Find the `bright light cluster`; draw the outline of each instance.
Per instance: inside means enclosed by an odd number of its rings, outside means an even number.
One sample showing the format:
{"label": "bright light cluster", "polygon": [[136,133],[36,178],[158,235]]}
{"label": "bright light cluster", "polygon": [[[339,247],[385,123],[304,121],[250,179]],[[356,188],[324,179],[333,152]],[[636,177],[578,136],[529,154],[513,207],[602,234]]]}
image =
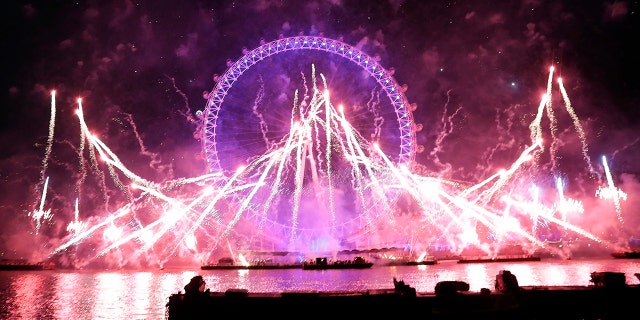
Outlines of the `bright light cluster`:
{"label": "bright light cluster", "polygon": [[[346,248],[402,247],[425,257],[435,246],[459,252],[471,243],[485,248],[484,242],[529,244],[533,247],[554,250],[540,235],[556,227],[566,234],[576,234],[599,243],[607,241],[572,223],[585,211],[582,202],[565,196],[564,181],[556,177],[554,187],[546,190],[535,182],[541,154],[544,150],[542,120],[544,115],[554,119],[551,107],[551,85],[541,101],[536,116],[530,125],[530,145],[523,146],[512,164],[478,183],[454,181],[432,174],[414,173],[406,163],[395,163],[382,151],[377,143],[362,136],[349,122],[349,115],[342,106],[335,106],[324,75],[317,79],[314,70],[309,94],[295,100],[291,115],[289,132],[266,153],[252,158],[229,177],[214,173],[176,181],[151,182],[131,171],[107,145],[91,133],[84,119],[82,100],[78,100],[78,117],[81,129],[80,163],[90,162],[93,173],[109,177],[132,200],[118,208],[83,220],[76,201],[75,217],[67,226],[68,236],[51,254],[84,254],[75,258],[80,266],[101,258],[121,266],[145,261],[149,264],[163,264],[173,257],[190,257],[199,262],[209,261],[222,251],[244,261],[252,258],[247,255],[256,251],[286,251],[311,256],[316,252],[337,251]],[[598,189],[595,194],[603,200],[614,200],[616,207],[628,196],[615,187],[605,159],[604,163],[609,187]],[[559,80],[567,111],[571,116],[586,158],[588,149],[583,131]],[[40,229],[40,222],[51,218],[49,211],[44,209],[48,179],[46,178],[40,208],[31,214]],[[91,255],[81,248],[86,243],[91,245]],[[152,216],[139,217],[144,210],[152,212]],[[551,140],[558,139],[552,126]],[[587,160],[588,171],[595,171]]]}

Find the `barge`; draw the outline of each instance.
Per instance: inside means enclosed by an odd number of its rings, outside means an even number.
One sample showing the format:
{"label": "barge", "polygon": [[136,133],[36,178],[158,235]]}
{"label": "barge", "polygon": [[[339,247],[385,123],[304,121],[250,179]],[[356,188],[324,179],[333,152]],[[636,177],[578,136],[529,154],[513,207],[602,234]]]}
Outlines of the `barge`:
{"label": "barge", "polygon": [[500,262],[532,262],[541,260],[541,256],[531,255],[500,255],[496,256],[486,256],[466,257],[462,257],[456,262],[461,263],[477,263]]}
{"label": "barge", "polygon": [[284,269],[298,269],[302,268],[302,264],[251,264],[247,265],[202,265],[200,270],[263,270]]}
{"label": "barge", "polygon": [[633,251],[620,251],[612,252],[611,255],[613,258],[620,259],[640,259],[640,252],[639,250],[635,250]]}
{"label": "barge", "polygon": [[307,261],[303,262],[302,266],[303,270],[321,270],[344,269],[367,269],[372,267],[373,263],[364,259],[364,258],[359,256],[351,260],[344,260],[328,261],[326,257],[319,257],[311,261]]}
{"label": "barge", "polygon": [[277,263],[272,261],[268,259],[266,260],[262,259],[239,264],[235,262],[231,257],[225,257],[218,260],[218,263],[214,264],[209,264],[201,265],[201,270],[261,270],[284,269],[298,269],[302,268],[302,263]]}

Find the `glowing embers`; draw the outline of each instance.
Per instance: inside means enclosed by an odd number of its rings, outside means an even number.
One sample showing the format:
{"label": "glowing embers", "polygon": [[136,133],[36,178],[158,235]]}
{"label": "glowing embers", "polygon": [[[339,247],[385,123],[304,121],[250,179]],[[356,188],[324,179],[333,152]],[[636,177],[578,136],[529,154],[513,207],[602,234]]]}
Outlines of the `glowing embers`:
{"label": "glowing embers", "polygon": [[[130,170],[85,124],[80,100],[77,114],[81,124],[81,144],[77,153],[83,164],[87,152],[91,171],[81,166],[79,176],[92,173],[104,181],[111,179],[116,189],[105,191],[105,199],[120,191],[127,196],[127,202],[101,212],[99,207],[91,218],[83,217],[76,202],[75,214],[67,226],[68,234],[52,253],[73,252],[81,260],[79,265],[103,258],[119,265],[145,260],[160,264],[174,256],[203,261],[211,254],[248,248],[303,249],[308,253],[345,247],[355,248],[372,243],[379,247],[401,244],[418,252],[428,252],[430,243],[446,243],[453,252],[472,244],[497,246],[508,241],[519,241],[542,247],[549,244],[539,236],[545,230],[557,231],[558,238],[579,236],[607,246],[607,242],[592,232],[588,224],[580,225],[582,217],[589,212],[570,190],[573,179],[561,179],[555,156],[554,136],[542,127],[543,115],[549,116],[549,94],[543,97],[538,112],[513,159],[504,168],[478,174],[478,181],[449,180],[444,172],[431,172],[428,168],[418,174],[409,164],[397,164],[381,149],[379,141],[384,134],[362,135],[349,117],[350,107],[334,107],[327,85],[311,87],[306,99],[298,99],[285,119],[290,122],[282,139],[273,143],[268,151],[254,156],[246,167],[237,168],[229,177],[219,172],[188,178],[152,183]],[[607,161],[602,158],[607,180],[600,181],[596,195],[605,200],[625,200],[628,195],[614,185]],[[40,222],[45,216],[44,204],[48,182],[44,181],[41,206],[33,215]],[[544,150],[553,150],[550,164],[541,163]],[[586,144],[578,137],[582,152],[587,152]]]}

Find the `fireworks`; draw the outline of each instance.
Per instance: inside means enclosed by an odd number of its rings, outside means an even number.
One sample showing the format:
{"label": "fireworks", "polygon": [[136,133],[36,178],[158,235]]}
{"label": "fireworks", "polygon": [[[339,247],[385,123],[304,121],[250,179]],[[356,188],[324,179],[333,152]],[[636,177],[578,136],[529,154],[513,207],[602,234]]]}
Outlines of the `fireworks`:
{"label": "fireworks", "polygon": [[[334,251],[359,248],[402,247],[421,255],[428,255],[435,245],[458,252],[471,244],[484,248],[486,243],[522,242],[537,248],[549,248],[541,235],[556,228],[605,245],[609,241],[573,223],[586,211],[582,202],[566,196],[563,179],[555,178],[554,191],[534,183],[547,173],[536,171],[545,148],[542,122],[545,112],[549,119],[552,159],[558,150],[557,121],[551,107],[551,84],[541,99],[535,118],[529,126],[531,141],[510,166],[477,183],[448,180],[435,173],[415,172],[410,164],[394,161],[380,147],[377,141],[381,138],[379,122],[374,122],[374,133],[366,137],[353,126],[343,105],[335,106],[329,86],[323,76],[316,78],[315,69],[305,95],[297,94],[290,116],[288,130],[277,142],[270,137],[262,113],[254,107],[254,115],[261,124],[261,139],[268,147],[266,152],[252,157],[230,175],[214,172],[186,179],[152,182],[131,171],[109,147],[91,132],[84,120],[82,101],[78,99],[78,118],[81,126],[79,154],[82,181],[90,173],[100,177],[99,182],[109,178],[128,201],[114,210],[83,220],[76,200],[73,220],[66,227],[68,235],[50,255],[75,254],[76,264],[84,265],[100,258],[120,266],[131,264],[163,264],[173,257],[190,257],[198,262],[209,261],[215,253],[257,250],[289,251],[312,255],[316,251]],[[596,196],[614,201],[618,219],[622,224],[620,200],[626,200],[626,194],[615,187],[606,160],[603,156],[608,187],[598,189]],[[579,137],[588,172],[595,172],[589,160],[585,134],[565,92],[562,82],[558,80],[565,105]],[[51,219],[50,211],[44,209],[48,177],[44,185],[40,208],[31,214],[39,229],[43,220]],[[53,135],[55,107],[55,90],[52,94],[50,141]],[[43,165],[43,177],[51,151],[48,146]]]}
{"label": "fireworks", "polygon": [[620,222],[622,223],[623,219],[621,215],[621,211],[620,200],[626,200],[627,196],[624,192],[616,188],[608,165],[606,157],[602,156],[602,162],[604,167],[607,180],[608,188],[605,189],[608,191],[602,191],[602,189],[598,189],[596,193],[597,197],[598,195],[602,198],[607,198],[612,199],[615,205],[617,216]]}

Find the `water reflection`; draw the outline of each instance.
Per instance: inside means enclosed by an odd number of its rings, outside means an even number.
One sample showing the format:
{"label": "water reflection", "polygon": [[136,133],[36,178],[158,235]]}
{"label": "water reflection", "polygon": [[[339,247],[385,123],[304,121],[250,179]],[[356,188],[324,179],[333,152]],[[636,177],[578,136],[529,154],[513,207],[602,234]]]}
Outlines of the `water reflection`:
{"label": "water reflection", "polygon": [[88,306],[91,306],[86,299],[91,296],[87,290],[91,288],[85,288],[82,284],[82,278],[80,274],[72,273],[61,273],[57,275],[54,288],[58,288],[59,289],[54,291],[56,308],[55,309],[55,319],[72,319],[81,314],[86,314],[82,311]]}
{"label": "water reflection", "polygon": [[117,273],[99,273],[96,277],[96,284],[94,287],[93,297],[95,297],[93,311],[91,314],[91,319],[123,319],[127,318],[122,308],[128,308],[133,301],[130,296],[131,290],[137,286],[135,282],[128,281],[124,279],[125,275]]}
{"label": "water reflection", "polygon": [[[489,275],[485,264],[468,264],[465,268],[465,272],[470,279],[483,279],[492,276],[496,275]],[[471,282],[467,280],[461,280],[470,284],[470,290],[476,291],[480,291],[481,288],[471,287]],[[487,288],[493,289],[493,287],[484,287]],[[476,282],[473,282],[475,286]]]}
{"label": "water reflection", "polygon": [[458,280],[469,283],[471,291],[478,291],[482,288],[494,289],[496,276],[502,270],[509,270],[516,276],[520,285],[590,285],[590,272],[607,271],[626,273],[628,284],[639,284],[638,279],[633,274],[640,271],[637,260],[604,259],[600,260],[567,261],[557,260],[536,262],[469,264],[446,263],[424,266],[375,267],[365,270],[338,270],[308,271],[295,269],[277,270],[237,270],[203,271],[198,268],[133,271],[23,271],[0,271],[0,299],[5,302],[0,305],[0,319],[162,319],[165,315],[165,306],[170,294],[183,290],[184,285],[194,276],[200,274],[204,276],[208,288],[213,291],[223,291],[230,288],[242,288],[254,292],[271,292],[301,290],[357,290],[389,288],[393,287],[393,277],[403,281],[422,292],[432,292],[439,281]]}
{"label": "water reflection", "polygon": [[132,310],[135,316],[144,316],[149,309],[151,309],[149,296],[152,291],[152,284],[154,284],[152,280],[152,274],[149,272],[141,272],[133,275],[133,280],[135,283],[134,292],[133,290],[134,299],[134,303],[132,306],[133,310]]}
{"label": "water reflection", "polygon": [[36,294],[42,290],[41,286],[39,286],[39,281],[36,279],[38,275],[28,274],[21,281],[14,283],[14,289],[13,289],[16,293],[15,301],[17,305],[17,311],[20,316],[24,318],[30,318],[34,319],[37,318],[37,307],[28,302],[38,300]]}
{"label": "water reflection", "polygon": [[[538,274],[532,269],[531,265],[525,264],[512,264],[508,270],[517,276],[519,285],[523,285],[525,283],[540,283],[540,278]],[[496,275],[494,273],[494,280]],[[490,288],[493,289],[493,287]]]}

